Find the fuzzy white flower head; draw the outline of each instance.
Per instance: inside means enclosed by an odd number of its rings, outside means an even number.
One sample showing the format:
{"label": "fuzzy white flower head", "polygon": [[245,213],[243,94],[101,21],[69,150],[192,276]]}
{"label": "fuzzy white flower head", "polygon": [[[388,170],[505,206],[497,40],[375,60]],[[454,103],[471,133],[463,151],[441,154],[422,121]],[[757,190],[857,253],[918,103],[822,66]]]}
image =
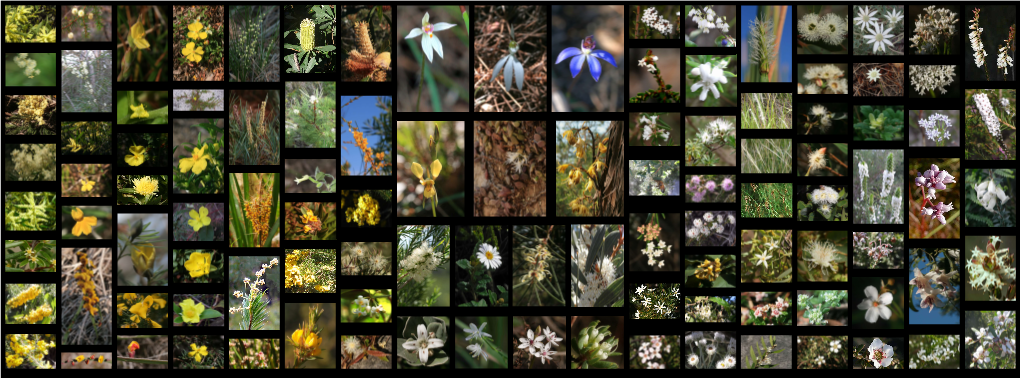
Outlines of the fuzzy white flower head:
{"label": "fuzzy white flower head", "polygon": [[819,24],[820,17],[815,13],[809,13],[802,16],[802,17],[797,24],[798,32],[805,41],[811,42],[818,41],[822,36],[822,31]]}
{"label": "fuzzy white flower head", "polygon": [[350,354],[356,357],[361,354],[362,350],[362,345],[360,341],[357,337],[344,337],[343,343],[343,347],[345,352]]}
{"label": "fuzzy white flower head", "polygon": [[840,18],[837,14],[829,13],[820,18],[819,22],[820,36],[825,43],[832,45],[839,45],[845,40],[847,27],[843,18]]}
{"label": "fuzzy white flower head", "polygon": [[834,273],[838,271],[838,264],[834,261],[838,252],[833,245],[833,244],[827,241],[816,241],[811,243],[806,246],[808,258],[804,259],[822,268],[830,268]]}

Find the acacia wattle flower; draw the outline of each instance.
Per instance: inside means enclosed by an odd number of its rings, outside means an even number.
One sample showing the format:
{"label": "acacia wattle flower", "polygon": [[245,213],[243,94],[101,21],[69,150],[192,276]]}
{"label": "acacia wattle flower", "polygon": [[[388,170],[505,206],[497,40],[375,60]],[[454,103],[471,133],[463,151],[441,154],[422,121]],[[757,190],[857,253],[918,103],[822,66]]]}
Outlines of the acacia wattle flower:
{"label": "acacia wattle flower", "polygon": [[457,25],[441,22],[434,24],[429,23],[429,14],[427,11],[422,20],[422,27],[412,29],[404,39],[409,39],[422,36],[422,42],[421,40],[422,49],[431,64],[433,57],[433,49],[438,54],[440,58],[443,58],[443,46],[439,39],[434,37],[433,32],[449,29]]}
{"label": "acacia wattle flower", "polygon": [[569,58],[574,57],[569,64],[572,75],[572,77],[576,77],[581,71],[586,61],[593,78],[596,82],[599,80],[602,70],[601,64],[596,58],[604,60],[616,67],[615,60],[612,55],[605,51],[595,49],[596,43],[593,35],[589,35],[583,39],[580,49],[575,47],[569,47],[561,51],[558,56],[556,63],[557,64]]}

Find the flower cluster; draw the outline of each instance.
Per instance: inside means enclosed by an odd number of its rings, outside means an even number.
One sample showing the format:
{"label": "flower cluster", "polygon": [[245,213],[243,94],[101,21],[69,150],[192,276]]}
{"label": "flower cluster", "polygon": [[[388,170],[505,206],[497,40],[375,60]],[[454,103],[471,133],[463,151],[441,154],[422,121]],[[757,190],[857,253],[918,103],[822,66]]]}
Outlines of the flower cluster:
{"label": "flower cluster", "polygon": [[697,266],[695,270],[695,277],[702,280],[713,281],[718,278],[722,270],[722,264],[719,258],[714,259],[716,260],[705,259],[703,263]]}
{"label": "flower cluster", "polygon": [[973,98],[983,120],[989,132],[993,137],[998,138],[1000,134],[1000,123],[988,98],[987,94],[983,93],[975,93]]}
{"label": "flower cluster", "polygon": [[[123,316],[126,309],[130,314],[126,321],[120,321],[122,328],[137,328],[141,327],[150,328],[162,328],[162,325],[155,319],[149,317],[150,309],[161,309],[165,308],[167,302],[165,298],[167,294],[152,294],[141,298],[138,294],[132,293],[125,293],[117,295],[117,308],[118,316]],[[163,322],[167,321],[164,316]]]}
{"label": "flower cluster", "polygon": [[1006,196],[1001,186],[996,185],[993,179],[991,177],[987,180],[976,185],[975,190],[977,195],[978,201],[988,212],[996,212],[996,200],[1005,205],[1010,196]]}
{"label": "flower cluster", "polygon": [[671,253],[672,245],[667,246],[665,242],[659,239],[658,246],[653,242],[648,242],[647,248],[641,250],[642,253],[648,257],[648,264],[653,267],[657,264],[660,269],[665,266],[665,258],[656,262],[656,258],[660,258],[665,253]]}
{"label": "flower cluster", "polygon": [[910,75],[911,84],[916,92],[921,94],[930,93],[934,95],[934,92],[937,88],[942,94],[947,94],[946,86],[952,85],[956,73],[954,65],[910,65],[909,75]]}
{"label": "flower cluster", "polygon": [[196,46],[196,43],[208,38],[208,32],[204,30],[204,26],[198,18],[195,21],[187,26],[188,30],[187,36],[189,40],[181,52],[184,57],[189,61],[196,63],[200,62],[204,53],[203,49],[201,45]]}
{"label": "flower cluster", "polygon": [[400,268],[407,272],[407,277],[419,282],[423,282],[427,279],[440,263],[439,257],[432,247],[424,244],[413,250],[411,254],[399,263]]}
{"label": "flower cluster", "polygon": [[[699,30],[703,33],[707,33],[712,29],[719,29],[723,33],[729,33],[729,26],[727,22],[726,16],[717,16],[712,6],[706,6],[701,9],[693,5],[688,15],[697,25]],[[677,16],[681,16],[683,12],[677,12]]]}
{"label": "flower cluster", "polygon": [[50,106],[47,96],[37,95],[26,95],[28,96],[23,96],[18,106],[18,114],[23,116],[33,118],[40,125],[45,125],[47,120],[43,117],[45,110]]}
{"label": "flower cluster", "polygon": [[[375,225],[379,223],[381,218],[378,201],[366,193],[359,197],[357,207],[347,207],[346,214],[347,222],[353,223],[357,222],[360,227],[366,223],[370,225]],[[432,193],[434,194],[436,190],[432,189]]]}
{"label": "flower cluster", "polygon": [[972,30],[968,36],[971,46],[974,51],[973,56],[977,67],[983,67],[987,57],[981,37],[982,30],[984,29],[979,26],[980,8],[973,9],[974,17],[969,22],[972,24],[968,27]]}
{"label": "flower cluster", "polygon": [[7,306],[12,307],[19,307],[25,304],[25,303],[34,299],[42,292],[41,288],[37,285],[32,285],[22,292],[15,295],[6,302]]}
{"label": "flower cluster", "polygon": [[649,5],[644,11],[641,19],[643,23],[665,35],[671,34],[673,28],[667,19],[659,15],[657,9]]}
{"label": "flower cluster", "polygon": [[808,13],[803,15],[797,24],[798,33],[803,40],[810,42],[815,42],[820,40],[829,45],[838,45],[842,44],[846,37],[848,32],[848,25],[845,19],[840,19],[838,15],[831,13],[820,15],[816,13]]}
{"label": "flower cluster", "polygon": [[54,181],[56,178],[56,144],[22,144],[19,148],[11,151],[11,160],[14,164],[14,169],[21,181],[35,180],[44,181]]}
{"label": "flower cluster", "polygon": [[912,335],[909,342],[910,350],[915,350],[918,352],[910,354],[909,368],[913,369],[936,368],[944,362],[953,360],[959,357],[959,351],[960,335]]}
{"label": "flower cluster", "polygon": [[1014,39],[1015,37],[1015,25],[1011,25],[1007,39],[1004,39],[1005,45],[1000,45],[998,51],[997,64],[997,68],[1004,70],[1003,76],[1005,77],[1008,72],[1007,68],[1013,66],[1013,59],[1009,52],[1014,51],[1015,43]]}
{"label": "flower cluster", "polygon": [[242,280],[249,292],[246,294],[240,291],[236,291],[232,294],[237,298],[244,298],[246,306],[229,307],[229,311],[231,314],[238,313],[243,313],[250,310],[255,297],[264,294],[268,289],[262,291],[259,287],[266,283],[263,277],[266,273],[267,270],[280,263],[277,258],[273,258],[268,264],[262,264],[262,267],[259,271],[255,272],[256,278],[253,283],[250,278],[246,277]]}
{"label": "flower cluster", "polygon": [[[879,261],[889,255],[893,251],[893,246],[885,240],[891,235],[891,242],[896,242],[896,234],[871,232],[854,232],[852,236],[855,255],[859,252],[866,254],[872,261],[871,263],[872,267]],[[855,263],[857,262],[855,257]]]}
{"label": "flower cluster", "polygon": [[959,273],[956,271],[946,273],[937,268],[932,268],[927,274],[922,274],[919,268],[914,267],[914,276],[909,283],[911,285],[916,285],[918,289],[914,295],[918,295],[921,297],[920,306],[922,309],[929,308],[929,313],[936,307],[943,307],[947,303],[937,296],[942,295],[949,301],[957,294],[950,282],[950,278]]}
{"label": "flower cluster", "polygon": [[33,78],[41,73],[41,71],[35,67],[37,67],[37,62],[35,59],[29,58],[27,53],[19,53],[14,57],[14,61],[17,66],[24,69],[24,73],[29,79],[33,79]]}
{"label": "flower cluster", "polygon": [[[982,369],[1001,368],[1015,368],[1015,356],[1016,352],[1015,339],[1015,311],[996,311],[988,322],[988,327],[976,328],[972,327],[973,337],[968,336],[965,340],[967,351],[972,357],[969,367]],[[1009,357],[1013,358],[1013,366],[1003,360]]]}
{"label": "flower cluster", "polygon": [[837,290],[835,291],[815,291],[810,294],[804,294],[798,293],[798,311],[804,311],[803,318],[807,319],[808,324],[817,325],[822,325],[827,324],[825,316],[832,310],[846,305],[847,295],[847,291]]}
{"label": "flower cluster", "polygon": [[106,359],[104,355],[97,356],[94,354],[88,357],[84,355],[79,355],[76,357],[72,357],[68,360],[64,360],[64,364],[70,363],[71,366],[73,366],[77,363],[85,362],[85,365],[87,365],[92,361],[97,361],[97,364],[102,364]]}
{"label": "flower cluster", "polygon": [[642,115],[639,119],[639,126],[642,130],[642,139],[649,140],[655,137],[660,137],[668,141],[670,135],[669,128],[657,124],[659,115]]}
{"label": "flower cluster", "polygon": [[[45,359],[49,353],[50,349],[55,348],[55,343],[52,339],[52,335],[6,334],[7,345],[11,351],[6,353],[5,361],[8,369],[12,369],[20,366],[26,362],[30,363],[32,368],[41,369],[52,369],[56,368],[50,362]],[[48,338],[52,341],[44,341],[43,338]]]}
{"label": "flower cluster", "polygon": [[[760,303],[756,305],[751,304],[749,309],[751,314],[743,325],[790,325],[790,315],[787,311],[791,303],[783,297],[777,295],[775,303]],[[758,293],[749,293],[749,295],[756,296],[759,302],[769,294],[759,291]]]}
{"label": "flower cluster", "polygon": [[700,369],[729,369],[737,366],[737,361],[734,355],[736,354],[737,342],[735,338],[727,336],[721,332],[707,333],[700,331],[696,331],[685,336],[685,344],[686,362],[689,368]]}
{"label": "flower cluster", "polygon": [[948,54],[950,38],[955,34],[958,20],[957,14],[946,8],[936,8],[935,4],[924,9],[925,13],[919,14],[915,22],[914,35],[909,39],[912,43],[911,48],[917,48],[920,54]]}
{"label": "flower cluster", "polygon": [[1016,268],[1011,266],[1010,262],[1016,255],[1011,254],[1009,248],[997,249],[1001,241],[998,236],[991,236],[983,252],[976,245],[965,265],[968,275],[967,281],[973,289],[980,290],[991,295],[991,300],[1000,301],[1015,301],[1016,295],[1015,289],[1011,290],[1010,285],[1016,281]]}
{"label": "flower cluster", "polygon": [[948,140],[950,136],[948,129],[952,128],[952,120],[946,115],[939,113],[933,113],[926,119],[919,119],[918,124],[924,129],[927,139],[928,139],[940,144],[943,140]]}
{"label": "flower cluster", "polygon": [[96,313],[99,309],[97,305],[101,301],[96,293],[96,286],[92,279],[94,272],[95,266],[89,258],[84,250],[79,250],[77,253],[80,263],[74,274],[78,286],[82,291],[83,308],[92,316],[95,317]]}
{"label": "flower cluster", "polygon": [[524,253],[524,259],[527,264],[527,273],[521,279],[522,283],[534,280],[537,282],[541,282],[549,271],[548,268],[549,264],[547,261],[551,256],[551,254],[544,244],[540,244],[532,251]]}
{"label": "flower cluster", "polygon": [[[672,349],[669,343],[669,336],[652,335],[648,337],[648,341],[642,341],[638,349],[637,355],[645,369],[667,369],[665,361],[655,361],[658,360],[663,360],[663,354],[670,354]],[[640,339],[644,338],[639,336]]]}
{"label": "flower cluster", "polygon": [[[557,353],[556,348],[563,339],[548,327],[544,329],[537,327],[540,333],[536,337],[536,332],[530,329],[527,330],[527,337],[523,337],[519,338],[518,349],[526,349],[530,358],[539,358],[542,364],[552,360]],[[471,333],[467,340],[474,338],[479,339],[492,336],[480,330],[486,326],[484,322],[481,327],[475,330],[475,325],[471,323],[471,330],[465,329],[465,331]],[[474,353],[471,357],[475,357],[480,353],[484,359],[485,353],[479,344],[475,344],[467,348],[475,347]]]}
{"label": "flower cluster", "polygon": [[717,185],[714,180],[702,180],[701,176],[694,175],[686,184],[686,190],[693,193],[692,197],[692,201],[697,202],[701,202],[707,193],[714,193],[717,188],[721,187],[724,191],[729,192],[733,190],[734,186],[733,180],[727,177],[722,181],[721,185]]}
{"label": "flower cluster", "polygon": [[848,94],[848,88],[847,81],[844,70],[833,64],[809,66],[802,77],[810,83],[805,86],[801,83],[798,83],[798,94]]}
{"label": "flower cluster", "polygon": [[735,226],[735,218],[732,214],[728,215],[724,213],[714,214],[710,212],[705,212],[702,217],[697,217],[692,220],[691,227],[686,230],[686,234],[689,241],[696,241],[713,233],[722,234],[725,232],[726,224],[730,224]]}
{"label": "flower cluster", "polygon": [[631,297],[635,310],[634,319],[675,319],[677,315],[671,315],[680,311],[677,304],[680,300],[680,284],[665,285],[661,284],[657,285],[653,284],[648,288],[643,284],[635,289],[636,296]]}
{"label": "flower cluster", "polygon": [[812,203],[817,206],[819,211],[824,215],[831,214],[832,206],[838,202],[840,197],[840,193],[828,186],[823,185],[812,191],[811,195]]}
{"label": "flower cluster", "polygon": [[597,268],[583,274],[588,285],[579,282],[580,294],[575,295],[573,292],[572,297],[575,307],[594,307],[596,302],[611,282],[616,280],[616,267],[607,255],[601,262],[596,262]]}
{"label": "flower cluster", "polygon": [[944,170],[940,171],[936,165],[932,164],[930,169],[922,173],[918,171],[918,175],[915,180],[915,185],[921,187],[925,205],[931,203],[932,207],[925,206],[921,211],[924,216],[938,219],[942,225],[946,224],[945,213],[954,209],[952,203],[946,204],[942,202],[935,204],[936,195],[936,190],[946,190],[946,184],[951,184],[956,182],[954,177]]}

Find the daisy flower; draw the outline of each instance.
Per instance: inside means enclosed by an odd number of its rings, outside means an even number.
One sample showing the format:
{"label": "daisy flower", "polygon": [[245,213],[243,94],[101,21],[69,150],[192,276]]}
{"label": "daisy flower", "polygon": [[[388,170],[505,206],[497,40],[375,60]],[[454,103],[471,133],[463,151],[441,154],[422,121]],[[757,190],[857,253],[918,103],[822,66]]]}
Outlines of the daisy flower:
{"label": "daisy flower", "polygon": [[867,42],[873,44],[873,53],[876,54],[880,51],[884,53],[886,52],[886,46],[893,48],[891,40],[893,36],[891,33],[892,28],[884,28],[882,23],[875,22],[872,26],[875,28],[869,27],[866,30],[870,33],[863,35]]}
{"label": "daisy flower", "polygon": [[479,250],[476,255],[479,261],[483,263],[488,269],[493,270],[497,268],[501,265],[501,256],[495,247],[486,243],[480,244]]}
{"label": "daisy flower", "polygon": [[854,18],[854,25],[864,29],[869,25],[876,21],[878,17],[874,17],[877,12],[877,9],[873,10],[866,6],[863,7],[858,7],[858,16]]}

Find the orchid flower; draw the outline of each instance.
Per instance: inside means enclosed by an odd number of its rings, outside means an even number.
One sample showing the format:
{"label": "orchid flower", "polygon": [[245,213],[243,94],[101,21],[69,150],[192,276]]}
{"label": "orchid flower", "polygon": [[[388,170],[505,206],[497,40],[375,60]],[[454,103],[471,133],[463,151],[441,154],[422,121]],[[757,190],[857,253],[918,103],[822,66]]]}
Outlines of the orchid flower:
{"label": "orchid flower", "polygon": [[434,38],[433,32],[449,29],[457,25],[441,22],[434,24],[429,24],[429,15],[427,11],[422,20],[422,27],[412,29],[405,39],[409,39],[424,35],[421,42],[423,51],[431,64],[434,49],[441,59],[443,57],[443,49],[442,44],[438,38]]}
{"label": "orchid flower", "polygon": [[602,71],[601,63],[595,58],[603,59],[617,68],[615,61],[612,55],[605,51],[595,49],[596,45],[593,34],[584,38],[580,49],[573,47],[569,47],[561,51],[558,56],[556,63],[557,64],[569,58],[573,57],[569,65],[573,77],[575,78],[581,71],[585,62],[587,62],[593,78],[597,83]]}
{"label": "orchid flower", "polygon": [[936,289],[930,288],[926,290],[922,289],[918,289],[917,294],[921,295],[920,308],[929,308],[929,313],[936,307],[942,307],[946,304],[942,300],[938,298],[938,295],[942,293],[942,290]]}
{"label": "orchid flower", "polygon": [[511,25],[510,32],[509,53],[498,61],[494,67],[490,82],[494,81],[500,70],[505,64],[505,68],[503,72],[505,86],[508,91],[511,87],[511,78],[516,76],[516,83],[519,90],[523,91],[524,72],[522,63],[517,59],[515,55],[519,48],[514,36],[513,28]]}

